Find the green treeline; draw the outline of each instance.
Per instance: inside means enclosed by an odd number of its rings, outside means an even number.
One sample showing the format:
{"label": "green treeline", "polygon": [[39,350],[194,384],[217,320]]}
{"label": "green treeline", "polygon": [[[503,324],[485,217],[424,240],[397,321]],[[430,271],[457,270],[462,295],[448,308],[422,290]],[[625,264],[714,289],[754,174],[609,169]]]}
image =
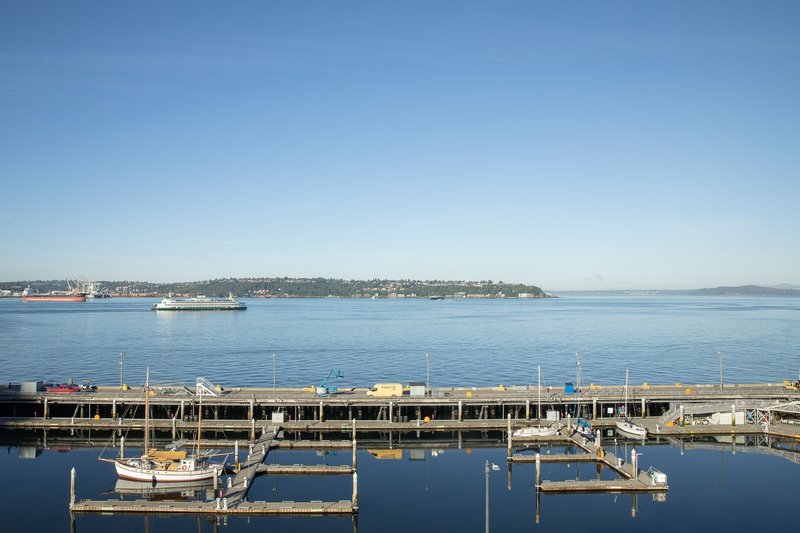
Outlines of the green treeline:
{"label": "green treeline", "polygon": [[[422,298],[439,297],[517,297],[521,295],[533,298],[549,297],[539,287],[521,284],[508,284],[501,281],[409,280],[350,280],[331,278],[231,278],[175,283],[156,283],[136,281],[99,281],[100,286],[115,296],[145,294],[159,295],[171,293],[185,295],[225,296],[230,293],[242,297],[254,296],[291,297],[391,298],[416,297]],[[38,292],[46,292],[52,290],[63,290],[67,288],[64,280],[0,282],[0,289],[20,291],[27,286]]]}

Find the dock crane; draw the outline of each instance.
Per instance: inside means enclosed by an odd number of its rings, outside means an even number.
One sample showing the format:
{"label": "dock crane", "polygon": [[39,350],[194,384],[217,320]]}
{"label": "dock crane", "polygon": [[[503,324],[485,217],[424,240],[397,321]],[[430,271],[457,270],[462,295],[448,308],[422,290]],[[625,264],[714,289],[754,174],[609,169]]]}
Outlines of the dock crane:
{"label": "dock crane", "polygon": [[336,386],[327,384],[328,380],[333,378],[337,378],[341,379],[345,376],[341,370],[330,370],[328,374],[316,388],[316,394],[319,396],[327,396],[335,393],[339,390]]}

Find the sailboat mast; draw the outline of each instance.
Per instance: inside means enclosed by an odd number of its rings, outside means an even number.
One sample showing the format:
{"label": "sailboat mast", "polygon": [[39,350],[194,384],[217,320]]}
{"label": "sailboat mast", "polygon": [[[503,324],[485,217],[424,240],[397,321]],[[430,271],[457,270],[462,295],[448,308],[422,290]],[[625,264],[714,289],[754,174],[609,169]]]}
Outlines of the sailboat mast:
{"label": "sailboat mast", "polygon": [[626,371],[625,385],[624,394],[624,408],[625,418],[626,420],[630,418],[628,410],[628,379],[629,371],[627,368]]}
{"label": "sailboat mast", "polygon": [[202,408],[202,390],[198,389],[199,395],[199,402],[198,419],[197,434],[196,453],[196,457],[199,461],[200,455],[200,448],[201,430]]}
{"label": "sailboat mast", "polygon": [[538,395],[537,404],[537,418],[540,422],[541,418],[541,370],[540,365],[537,365],[537,375],[538,373],[537,386]]}
{"label": "sailboat mast", "polygon": [[147,455],[149,448],[149,398],[150,394],[149,389],[149,366],[146,370],[145,395],[145,423],[144,442],[144,446],[143,455]]}

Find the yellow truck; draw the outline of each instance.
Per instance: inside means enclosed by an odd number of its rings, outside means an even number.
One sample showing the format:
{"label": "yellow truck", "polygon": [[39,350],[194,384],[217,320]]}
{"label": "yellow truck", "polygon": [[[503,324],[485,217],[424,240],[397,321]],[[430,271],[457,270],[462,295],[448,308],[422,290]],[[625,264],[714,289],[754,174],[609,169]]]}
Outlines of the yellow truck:
{"label": "yellow truck", "polygon": [[376,397],[401,397],[403,393],[403,386],[399,383],[378,383],[367,392],[367,396]]}

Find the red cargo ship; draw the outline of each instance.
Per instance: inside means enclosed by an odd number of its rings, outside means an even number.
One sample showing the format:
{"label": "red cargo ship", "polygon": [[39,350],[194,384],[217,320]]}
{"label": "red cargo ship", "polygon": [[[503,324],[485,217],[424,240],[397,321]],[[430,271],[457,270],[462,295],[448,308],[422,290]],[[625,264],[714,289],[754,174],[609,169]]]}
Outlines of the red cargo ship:
{"label": "red cargo ship", "polygon": [[22,291],[22,301],[57,302],[86,302],[86,295],[82,294],[64,291],[52,291],[48,293],[30,293],[30,286]]}

